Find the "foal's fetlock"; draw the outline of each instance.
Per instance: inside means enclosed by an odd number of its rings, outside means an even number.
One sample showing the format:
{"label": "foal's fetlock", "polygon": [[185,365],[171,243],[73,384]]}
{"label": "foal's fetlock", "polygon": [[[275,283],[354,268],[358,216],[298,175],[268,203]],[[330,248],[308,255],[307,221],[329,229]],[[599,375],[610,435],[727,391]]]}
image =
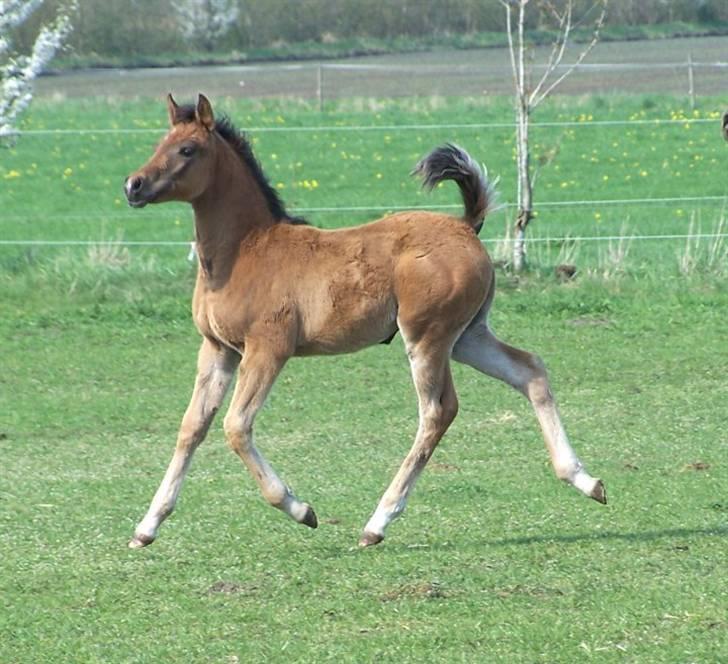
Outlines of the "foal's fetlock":
{"label": "foal's fetlock", "polygon": [[297,522],[314,529],[318,528],[318,520],[314,510],[309,504],[299,501],[288,489],[285,497],[278,503],[271,503],[276,507],[288,515]]}
{"label": "foal's fetlock", "polygon": [[564,479],[588,497],[602,504],[607,504],[607,500],[606,489],[602,480],[597,478],[592,477],[581,468],[577,473],[570,478]]}
{"label": "foal's fetlock", "polygon": [[153,542],[157,538],[141,533],[135,533],[132,539],[128,543],[128,547],[131,549],[139,549],[147,546]]}
{"label": "foal's fetlock", "polygon": [[364,548],[378,544],[383,541],[384,535],[365,530],[362,534],[359,540],[359,546]]}

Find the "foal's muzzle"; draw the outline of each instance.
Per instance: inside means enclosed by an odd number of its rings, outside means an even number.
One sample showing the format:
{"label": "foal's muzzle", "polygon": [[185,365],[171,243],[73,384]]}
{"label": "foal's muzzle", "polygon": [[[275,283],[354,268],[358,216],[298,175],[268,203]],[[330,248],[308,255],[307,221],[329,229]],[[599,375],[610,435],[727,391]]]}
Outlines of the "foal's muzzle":
{"label": "foal's muzzle", "polygon": [[125,193],[128,203],[131,207],[138,208],[144,207],[148,203],[150,202],[149,198],[146,194],[146,179],[139,175],[133,175],[126,178],[124,186]]}

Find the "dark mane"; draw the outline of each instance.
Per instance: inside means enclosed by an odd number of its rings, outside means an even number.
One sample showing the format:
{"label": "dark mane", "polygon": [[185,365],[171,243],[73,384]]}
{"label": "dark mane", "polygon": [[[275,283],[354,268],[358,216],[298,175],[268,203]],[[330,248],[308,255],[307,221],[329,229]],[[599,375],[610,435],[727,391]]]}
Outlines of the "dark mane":
{"label": "dark mane", "polygon": [[[284,205],[277,193],[270,184],[253,152],[251,147],[244,134],[235,127],[229,117],[224,115],[216,119],[215,130],[235,151],[240,158],[246,165],[262,192],[271,215],[277,220],[295,224],[307,224],[304,219],[292,216],[287,213]],[[178,108],[178,119],[183,122],[191,122],[195,120],[195,105],[185,105]]]}

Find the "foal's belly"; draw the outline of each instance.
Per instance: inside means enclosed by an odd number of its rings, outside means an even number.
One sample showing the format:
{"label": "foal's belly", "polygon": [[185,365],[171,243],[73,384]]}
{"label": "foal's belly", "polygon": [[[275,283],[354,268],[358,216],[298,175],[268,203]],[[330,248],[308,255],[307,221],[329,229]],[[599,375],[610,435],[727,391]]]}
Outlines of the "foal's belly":
{"label": "foal's belly", "polygon": [[358,302],[358,306],[345,307],[338,309],[332,307],[325,316],[304,318],[299,340],[294,354],[300,356],[309,355],[350,353],[381,342],[391,337],[397,330],[397,308],[394,300],[370,301]]}

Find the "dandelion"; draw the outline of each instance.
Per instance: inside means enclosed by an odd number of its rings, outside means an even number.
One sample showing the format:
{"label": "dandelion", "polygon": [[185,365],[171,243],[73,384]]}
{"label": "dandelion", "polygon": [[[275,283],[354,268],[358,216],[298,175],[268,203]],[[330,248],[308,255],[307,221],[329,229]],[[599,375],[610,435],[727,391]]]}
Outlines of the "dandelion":
{"label": "dandelion", "polygon": [[21,177],[21,173],[19,171],[12,169],[5,174],[3,178],[7,180]]}
{"label": "dandelion", "polygon": [[601,213],[599,212],[595,212],[594,215],[594,217],[596,221],[600,221],[602,217]]}
{"label": "dandelion", "polygon": [[66,179],[72,176],[73,172],[72,168],[68,167],[63,171],[63,179]]}
{"label": "dandelion", "polygon": [[602,180],[605,182],[609,180],[609,175],[605,175],[607,174],[603,175]]}
{"label": "dandelion", "polygon": [[378,180],[382,179],[383,177],[382,173],[378,172],[375,176]]}

